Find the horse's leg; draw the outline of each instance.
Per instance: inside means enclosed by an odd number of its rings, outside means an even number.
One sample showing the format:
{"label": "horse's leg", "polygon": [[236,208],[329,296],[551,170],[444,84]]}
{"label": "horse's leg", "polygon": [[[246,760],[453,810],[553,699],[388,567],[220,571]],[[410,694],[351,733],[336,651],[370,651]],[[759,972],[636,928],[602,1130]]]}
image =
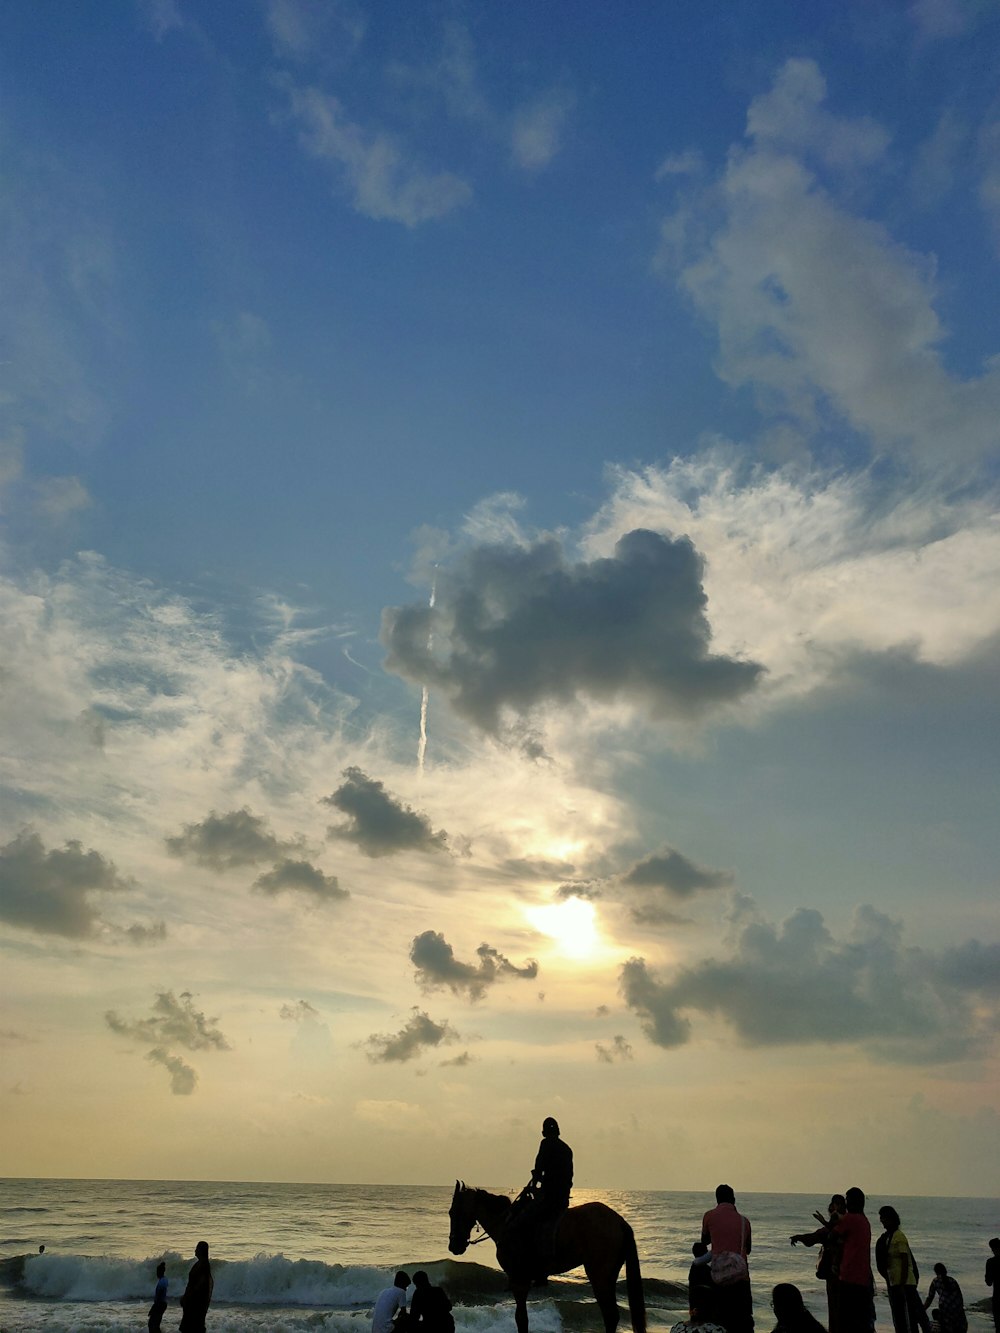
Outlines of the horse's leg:
{"label": "horse's leg", "polygon": [[586,1264],[585,1270],[604,1321],[605,1333],[615,1333],[620,1317],[616,1290],[618,1270],[610,1273],[606,1265]]}
{"label": "horse's leg", "polygon": [[511,1288],[515,1301],[515,1322],[518,1333],[528,1333],[527,1297],[530,1286],[530,1279],[522,1281],[511,1281]]}

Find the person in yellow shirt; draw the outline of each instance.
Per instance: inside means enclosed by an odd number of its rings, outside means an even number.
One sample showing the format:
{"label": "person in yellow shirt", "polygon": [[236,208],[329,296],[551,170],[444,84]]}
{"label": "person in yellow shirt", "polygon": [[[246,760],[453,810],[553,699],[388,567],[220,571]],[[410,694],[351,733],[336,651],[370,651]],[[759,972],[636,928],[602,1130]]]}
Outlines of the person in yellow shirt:
{"label": "person in yellow shirt", "polygon": [[886,1281],[889,1302],[895,1333],[915,1333],[918,1328],[924,1333],[930,1333],[930,1322],[919,1296],[917,1285],[919,1275],[907,1237],[901,1228],[901,1221],[897,1210],[891,1206],[883,1206],[879,1211],[879,1219],[885,1229],[876,1246],[876,1266]]}

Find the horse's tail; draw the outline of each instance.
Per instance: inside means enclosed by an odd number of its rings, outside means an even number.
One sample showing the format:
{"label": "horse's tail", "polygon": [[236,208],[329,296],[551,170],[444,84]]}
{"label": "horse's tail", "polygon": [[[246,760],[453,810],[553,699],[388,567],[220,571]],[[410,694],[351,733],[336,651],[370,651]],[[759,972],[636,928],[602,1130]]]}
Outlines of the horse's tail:
{"label": "horse's tail", "polygon": [[627,1296],[633,1333],[646,1333],[646,1311],[638,1253],[633,1230],[628,1223],[623,1223],[625,1231],[625,1265]]}

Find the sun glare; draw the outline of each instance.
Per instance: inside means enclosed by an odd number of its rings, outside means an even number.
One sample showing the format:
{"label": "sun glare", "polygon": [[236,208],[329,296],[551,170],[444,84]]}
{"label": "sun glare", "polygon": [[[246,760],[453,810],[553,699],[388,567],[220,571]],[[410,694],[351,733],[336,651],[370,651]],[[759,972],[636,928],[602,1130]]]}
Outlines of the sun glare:
{"label": "sun glare", "polygon": [[526,917],[536,929],[553,940],[561,953],[568,957],[579,959],[587,958],[593,954],[598,944],[595,909],[592,903],[578,898],[570,898],[561,903],[525,909]]}

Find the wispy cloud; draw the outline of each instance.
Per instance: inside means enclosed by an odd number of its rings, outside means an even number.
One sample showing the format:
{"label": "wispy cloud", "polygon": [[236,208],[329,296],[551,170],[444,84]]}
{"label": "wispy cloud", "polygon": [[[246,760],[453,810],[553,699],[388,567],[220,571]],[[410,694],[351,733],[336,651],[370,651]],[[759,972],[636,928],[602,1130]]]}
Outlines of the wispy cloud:
{"label": "wispy cloud", "polygon": [[364,1042],[368,1059],[373,1063],[402,1063],[418,1057],[424,1050],[457,1041],[460,1035],[447,1021],[437,1022],[426,1013],[414,1007],[411,1017],[399,1031],[393,1034],[373,1034]]}
{"label": "wispy cloud", "polygon": [[300,144],[308,154],[330,165],[357,212],[374,219],[393,221],[412,227],[441,218],[472,201],[472,190],[468,182],[447,171],[428,171],[420,165],[395,135],[379,130],[370,130],[350,118],[337,98],[314,87],[287,87],[291,118],[299,127]]}
{"label": "wispy cloud", "polygon": [[519,967],[512,963],[497,950],[484,942],[476,950],[478,962],[474,964],[465,963],[456,958],[452,947],[441,932],[427,930],[412,940],[410,959],[414,965],[416,982],[425,990],[447,987],[456,995],[464,994],[472,1001],[482,999],[489,989],[501,980],[512,978],[531,980],[537,977],[539,968],[534,959]]}

